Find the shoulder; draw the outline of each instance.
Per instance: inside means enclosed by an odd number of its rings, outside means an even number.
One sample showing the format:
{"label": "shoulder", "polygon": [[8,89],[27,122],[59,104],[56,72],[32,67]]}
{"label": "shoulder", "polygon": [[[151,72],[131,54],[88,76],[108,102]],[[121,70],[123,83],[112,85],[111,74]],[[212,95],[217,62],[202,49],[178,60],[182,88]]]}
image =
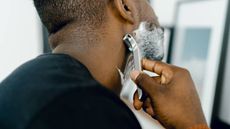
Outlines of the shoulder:
{"label": "shoulder", "polygon": [[139,129],[140,126],[136,118],[133,114],[123,102],[116,96],[105,89],[101,88],[93,87],[89,87],[85,88],[79,88],[75,90],[70,91],[56,98],[43,109],[39,112],[37,116],[31,121],[30,125],[30,129],[37,129],[34,127],[38,127],[42,125],[42,127],[51,127],[57,129],[65,128],[74,129],[76,128],[81,129],[109,129],[107,128],[114,129]]}
{"label": "shoulder", "polygon": [[59,79],[69,77],[69,76],[74,77],[73,75],[77,73],[79,74],[83,74],[82,70],[78,70],[83,68],[84,66],[69,56],[64,54],[44,54],[46,55],[42,55],[23,64],[16,69],[4,80],[0,83],[1,88],[3,86],[19,85],[23,85],[40,83],[46,80],[54,79],[58,80]]}
{"label": "shoulder", "polygon": [[43,55],[39,56],[36,58],[30,60],[21,65],[17,68],[4,80],[2,82],[0,85],[5,85],[9,83],[11,84],[13,82],[22,82],[23,79],[27,79],[27,80],[31,79],[34,75],[37,75],[43,72],[43,73],[47,71],[43,71],[46,70],[51,67],[53,63],[54,64],[61,61],[58,60],[62,60],[64,59],[60,56],[56,56],[52,54],[48,54],[50,55]]}

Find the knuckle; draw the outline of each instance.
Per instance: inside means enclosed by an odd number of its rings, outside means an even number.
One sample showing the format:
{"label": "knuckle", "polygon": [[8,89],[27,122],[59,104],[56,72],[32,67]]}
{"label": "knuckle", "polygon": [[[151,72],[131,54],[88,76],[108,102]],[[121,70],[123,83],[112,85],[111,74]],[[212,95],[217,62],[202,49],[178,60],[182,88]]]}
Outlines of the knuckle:
{"label": "knuckle", "polygon": [[166,77],[169,79],[167,80],[172,80],[172,79],[174,76],[174,74],[172,70],[168,70],[168,73],[167,71]]}
{"label": "knuckle", "polygon": [[167,72],[164,73],[166,73],[165,76],[169,79],[173,80],[175,78],[180,77],[184,77],[182,76],[187,77],[191,76],[190,71],[189,70],[185,68],[172,65],[168,65],[171,67],[168,67]]}
{"label": "knuckle", "polygon": [[151,78],[146,74],[145,73],[141,73],[137,78],[138,81],[137,84],[139,86],[142,88],[146,87],[152,84],[151,82],[152,82]]}
{"label": "knuckle", "polygon": [[188,69],[184,68],[180,68],[180,73],[185,76],[190,76],[190,73]]}
{"label": "knuckle", "polygon": [[174,75],[173,68],[169,67],[167,68],[165,68],[165,69],[162,74],[163,74],[169,79],[171,79]]}
{"label": "knuckle", "polygon": [[146,78],[142,72],[137,78],[137,84],[142,86],[146,79]]}
{"label": "knuckle", "polygon": [[157,60],[152,68],[152,71],[155,71],[160,65],[158,61]]}
{"label": "knuckle", "polygon": [[185,68],[182,68],[183,73],[188,74],[190,74],[189,70]]}

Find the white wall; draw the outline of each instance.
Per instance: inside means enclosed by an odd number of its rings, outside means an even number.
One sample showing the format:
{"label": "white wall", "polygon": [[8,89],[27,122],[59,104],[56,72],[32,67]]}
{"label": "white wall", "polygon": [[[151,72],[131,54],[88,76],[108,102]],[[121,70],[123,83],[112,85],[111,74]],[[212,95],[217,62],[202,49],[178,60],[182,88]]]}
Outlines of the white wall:
{"label": "white wall", "polygon": [[179,0],[153,0],[153,3],[152,1],[154,9],[158,17],[161,24],[162,25],[170,26],[174,25],[174,20],[176,8],[176,5]]}
{"label": "white wall", "polygon": [[41,24],[36,12],[36,11],[33,5],[33,0],[0,0],[0,56],[0,82],[10,73],[17,67],[21,64],[30,59],[35,57],[41,53],[42,51],[42,35]]}

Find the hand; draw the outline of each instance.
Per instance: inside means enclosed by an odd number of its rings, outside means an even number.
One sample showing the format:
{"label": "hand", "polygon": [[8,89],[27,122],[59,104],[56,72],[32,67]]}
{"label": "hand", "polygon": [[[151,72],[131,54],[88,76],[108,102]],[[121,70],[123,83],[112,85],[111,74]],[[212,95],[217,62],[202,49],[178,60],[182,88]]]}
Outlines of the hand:
{"label": "hand", "polygon": [[207,124],[202,110],[199,98],[192,79],[189,72],[185,69],[181,68],[161,62],[157,61],[152,61],[145,59],[142,61],[143,69],[146,70],[151,71],[159,75],[158,77],[151,77],[144,73],[138,71],[134,71],[131,73],[131,77],[136,84],[146,93],[147,93],[148,97],[145,101],[141,102],[138,98],[137,91],[134,97],[134,108],[139,109],[144,108],[146,112],[156,119],[160,122],[167,128],[186,129],[201,124]]}

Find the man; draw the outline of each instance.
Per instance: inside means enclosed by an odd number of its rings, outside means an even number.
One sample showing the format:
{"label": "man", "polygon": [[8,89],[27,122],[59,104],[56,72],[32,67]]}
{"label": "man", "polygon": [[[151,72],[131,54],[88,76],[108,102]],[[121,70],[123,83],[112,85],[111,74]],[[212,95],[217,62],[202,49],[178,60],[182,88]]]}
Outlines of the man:
{"label": "man", "polygon": [[[159,26],[156,16],[147,0],[33,0],[42,21],[50,33],[49,41],[54,53],[40,56],[35,59],[28,62],[17,69],[6,79],[1,83],[0,90],[0,128],[3,129],[119,129],[139,129],[141,128],[136,118],[123,102],[118,97],[122,87],[119,75],[117,68],[124,70],[127,55],[127,51],[123,43],[122,39],[125,34],[130,33],[136,29],[142,21],[146,21],[150,22],[156,26]],[[188,73],[182,69],[158,62],[152,62],[147,60],[143,60],[143,68],[158,73],[160,77],[152,78],[136,71],[132,75],[133,80],[150,96],[143,103],[135,96],[134,105],[136,109],[147,108],[146,112],[158,120],[167,128],[207,128],[205,120],[191,79]],[[170,101],[166,101],[168,97],[173,97]],[[187,100],[183,100],[186,95]]]}

